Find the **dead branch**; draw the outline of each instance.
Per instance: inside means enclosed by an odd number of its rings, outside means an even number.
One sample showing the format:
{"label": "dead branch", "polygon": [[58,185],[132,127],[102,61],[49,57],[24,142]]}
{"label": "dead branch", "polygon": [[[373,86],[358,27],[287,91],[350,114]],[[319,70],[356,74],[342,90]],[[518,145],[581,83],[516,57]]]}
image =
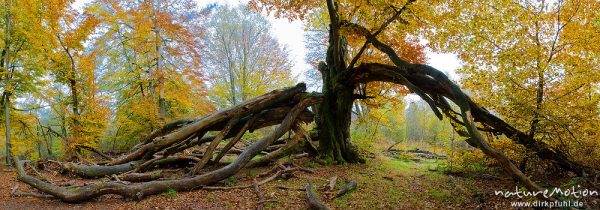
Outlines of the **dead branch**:
{"label": "dead branch", "polygon": [[[284,146],[272,152],[267,154],[259,159],[250,161],[247,165],[247,167],[252,167],[263,166],[280,158],[284,156],[293,152],[296,146],[298,146],[301,141],[302,141],[303,137],[303,135],[297,132],[295,132],[295,133],[291,140],[287,142]],[[294,126],[297,127],[299,126]]]}
{"label": "dead branch", "polygon": [[318,198],[315,197],[312,191],[312,184],[313,183],[309,182],[306,187],[306,192],[309,205],[310,209],[317,210],[330,210],[330,208],[321,203]]}
{"label": "dead branch", "polygon": [[54,197],[50,195],[33,192],[17,192],[19,186],[18,184],[13,188],[11,190],[11,196],[16,197],[28,197],[45,198],[52,198]]}
{"label": "dead branch", "polygon": [[63,169],[76,174],[82,177],[87,178],[94,178],[113,175],[114,174],[118,174],[126,172],[131,170],[135,168],[139,163],[138,161],[133,161],[128,163],[117,165],[106,166],[98,165],[82,165],[69,162],[65,163],[59,163]]}
{"label": "dead branch", "polygon": [[331,198],[333,199],[337,198],[341,196],[345,195],[345,194],[355,190],[357,188],[357,184],[356,181],[352,180],[345,184],[347,185],[342,186],[340,190],[336,192],[336,194]]}
{"label": "dead branch", "polygon": [[120,180],[132,182],[145,182],[155,180],[162,178],[163,178],[163,171],[161,170],[157,170],[159,171],[155,171],[143,173],[134,173],[124,174],[116,177],[120,179]]}
{"label": "dead branch", "polygon": [[254,124],[254,121],[257,121],[255,120],[259,118],[256,116],[252,117],[252,119],[246,122],[242,128],[239,132],[237,132],[236,136],[230,141],[228,143],[221,151],[217,156],[214,161],[216,163],[218,163],[225,154],[240,140],[244,134],[248,129],[248,127]]}
{"label": "dead branch", "polygon": [[198,173],[200,169],[201,169],[212,159],[214,150],[216,149],[221,140],[222,140],[226,137],[233,126],[238,122],[240,118],[239,113],[235,112],[237,113],[233,113],[234,116],[230,119],[228,123],[225,127],[210,144],[209,146],[204,153],[203,157],[193,168],[189,174],[194,175]]}
{"label": "dead branch", "polygon": [[92,152],[97,154],[106,159],[111,161],[114,159],[109,156],[92,147],[91,147],[84,145],[78,144],[74,147],[84,149]]}
{"label": "dead branch", "polygon": [[303,92],[306,88],[305,84],[301,83],[293,87],[276,90],[249,100],[231,108],[210,115],[202,119],[185,126],[178,130],[163,136],[155,138],[151,141],[128,154],[116,160],[110,162],[109,165],[114,165],[126,163],[135,160],[139,159],[145,156],[150,157],[157,152],[187,138],[192,135],[200,131],[205,130],[219,123],[228,121],[234,116],[233,113],[238,113],[235,115],[244,116],[267,109],[271,106],[284,101],[291,99],[297,94]]}
{"label": "dead branch", "polygon": [[[289,174],[290,174],[295,171],[301,171],[301,168],[295,167],[297,168],[286,168],[282,170],[278,171],[273,175],[257,183],[259,186],[275,180],[278,178],[283,178],[284,175]],[[227,190],[240,189],[244,189],[253,187],[252,183],[247,185],[243,185],[226,187],[222,186],[203,186],[202,189],[209,190]]]}
{"label": "dead branch", "polygon": [[256,180],[257,179],[254,179],[253,184],[253,188],[255,193],[259,199],[258,206],[257,205],[257,210],[262,210],[264,206],[265,199],[264,196],[260,193],[259,186]]}

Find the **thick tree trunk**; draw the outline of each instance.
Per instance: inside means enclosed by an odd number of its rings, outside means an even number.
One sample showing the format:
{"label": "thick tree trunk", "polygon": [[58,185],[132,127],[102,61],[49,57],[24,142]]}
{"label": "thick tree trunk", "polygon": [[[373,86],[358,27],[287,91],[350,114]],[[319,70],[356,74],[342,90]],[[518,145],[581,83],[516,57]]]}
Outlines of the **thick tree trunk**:
{"label": "thick tree trunk", "polygon": [[322,92],[324,98],[318,109],[318,115],[317,120],[320,144],[319,147],[322,159],[328,162],[335,162],[340,163],[347,162],[351,163],[364,162],[350,142],[350,129],[352,105],[354,100],[353,95],[356,84],[344,84],[339,82],[340,75],[346,71],[346,63],[345,59],[346,53],[346,43],[344,37],[340,35],[339,30],[340,26],[335,7],[332,1],[328,1],[328,9],[330,13],[330,22],[329,45],[327,53],[327,64],[321,63],[319,67],[323,79]]}
{"label": "thick tree trunk", "polygon": [[357,152],[351,144],[350,139],[350,133],[351,113],[353,98],[353,87],[347,87],[340,84],[336,84],[338,80],[331,80],[328,76],[324,76],[323,93],[324,99],[319,108],[318,118],[319,138],[320,142],[319,147],[320,152],[323,159],[340,163],[347,162],[352,163],[363,162]]}

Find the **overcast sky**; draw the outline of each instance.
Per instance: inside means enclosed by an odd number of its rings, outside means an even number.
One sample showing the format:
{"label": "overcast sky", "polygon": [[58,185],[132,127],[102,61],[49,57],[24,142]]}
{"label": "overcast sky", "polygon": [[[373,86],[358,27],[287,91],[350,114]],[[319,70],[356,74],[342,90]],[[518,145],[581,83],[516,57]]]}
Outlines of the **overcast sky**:
{"label": "overcast sky", "polygon": [[[286,19],[278,19],[268,15],[267,19],[272,23],[272,27],[271,31],[273,36],[277,38],[279,42],[287,47],[290,53],[290,58],[294,64],[292,71],[294,75],[298,75],[301,81],[303,78],[303,73],[312,67],[306,62],[305,56],[308,50],[305,47],[304,33],[303,23],[300,21],[295,21],[291,22]],[[449,73],[451,78],[456,79],[457,77],[455,71],[460,67],[460,63],[456,56],[452,54],[440,54],[427,51],[428,64],[438,69]],[[196,0],[200,8],[212,3],[216,3],[219,5],[228,4],[232,6],[248,2],[248,0]],[[75,0],[75,8],[82,8],[83,5],[92,0]]]}

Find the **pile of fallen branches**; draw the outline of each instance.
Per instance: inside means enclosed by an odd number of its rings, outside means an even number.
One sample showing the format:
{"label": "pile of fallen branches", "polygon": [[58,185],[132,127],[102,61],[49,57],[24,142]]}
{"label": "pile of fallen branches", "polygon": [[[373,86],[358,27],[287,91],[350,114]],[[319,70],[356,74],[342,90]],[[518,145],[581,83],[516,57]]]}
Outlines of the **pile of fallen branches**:
{"label": "pile of fallen branches", "polygon": [[391,148],[383,151],[382,153],[386,154],[386,155],[395,157],[400,155],[403,154],[412,154],[416,157],[426,159],[445,159],[449,158],[445,155],[439,154],[426,150],[414,149],[410,150],[406,150],[396,149]]}
{"label": "pile of fallen branches", "polygon": [[[38,172],[36,177],[31,175],[24,169],[26,161],[14,156],[19,180],[39,190],[44,196],[56,198],[66,202],[82,202],[106,194],[115,194],[130,199],[140,199],[146,196],[161,193],[168,190],[185,191],[196,189],[220,189],[221,187],[211,186],[235,174],[245,167],[262,166],[271,163],[280,158],[290,154],[307,152],[314,153],[316,149],[309,133],[299,124],[313,121],[314,114],[307,108],[318,103],[322,100],[320,95],[305,92],[306,88],[302,83],[292,87],[276,90],[244,102],[231,108],[197,119],[184,119],[171,122],[140,139],[140,143],[135,146],[127,153],[117,158],[106,157],[108,161],[90,165],[56,162],[62,170],[86,178],[111,178],[115,181],[88,184],[78,187],[64,187],[45,181]],[[245,133],[274,125],[278,125],[268,135],[244,148],[235,147]],[[300,167],[290,167],[278,164],[274,175],[253,185],[240,186],[246,188],[260,185],[275,179],[289,177],[295,171],[311,172]],[[179,178],[164,178],[164,169],[169,166],[180,174]],[[224,156],[232,153],[235,159],[228,163],[222,163]],[[262,153],[263,157],[252,159],[257,155]],[[213,130],[216,135],[206,135]],[[287,132],[290,138],[282,138]]]}

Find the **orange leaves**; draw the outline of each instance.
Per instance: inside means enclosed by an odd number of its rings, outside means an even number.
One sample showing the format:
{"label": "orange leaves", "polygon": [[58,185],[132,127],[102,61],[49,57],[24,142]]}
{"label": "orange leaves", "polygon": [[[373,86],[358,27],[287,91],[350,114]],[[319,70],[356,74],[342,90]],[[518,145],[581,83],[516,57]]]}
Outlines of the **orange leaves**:
{"label": "orange leaves", "polygon": [[257,10],[263,10],[274,15],[279,18],[287,18],[291,20],[300,19],[300,20],[304,19],[309,12],[314,9],[325,6],[325,1],[313,0],[294,0],[290,1],[270,0],[252,0],[248,3],[248,7]]}

